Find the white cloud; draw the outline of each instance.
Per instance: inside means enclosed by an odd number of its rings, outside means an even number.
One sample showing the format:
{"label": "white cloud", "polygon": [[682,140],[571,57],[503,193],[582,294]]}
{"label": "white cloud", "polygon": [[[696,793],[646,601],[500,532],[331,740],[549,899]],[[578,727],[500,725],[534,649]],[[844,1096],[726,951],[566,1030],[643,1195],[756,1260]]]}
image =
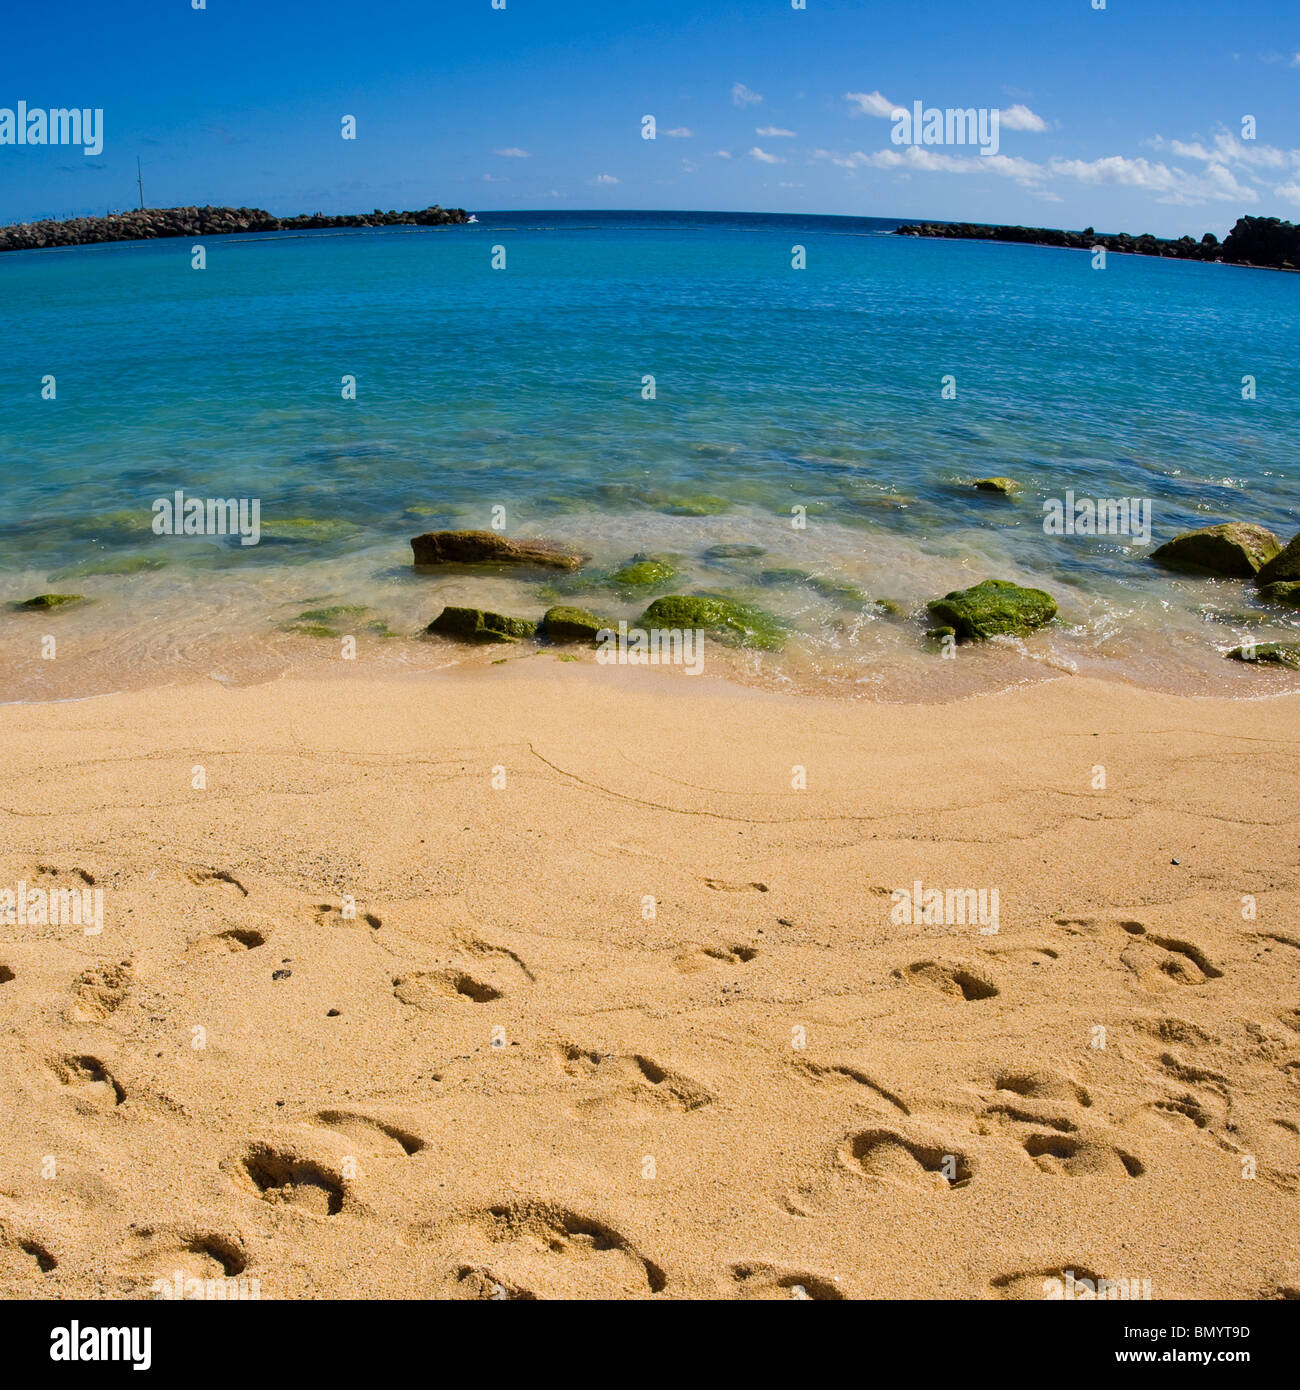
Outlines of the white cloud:
{"label": "white cloud", "polygon": [[911,145],[896,149],[887,149],[868,154],[858,151],[846,155],[818,149],[813,158],[827,160],[840,167],[852,169],[867,167],[924,172],[975,174],[985,173],[1012,178],[1025,185],[1041,182],[1047,176],[1043,166],[1028,160],[1001,155],[992,156],[943,154],[928,148]]}
{"label": "white cloud", "polygon": [[742,83],[736,82],[731,89],[731,97],[734,105],[741,108],[753,104],[761,103],[763,99],[761,95],[754,92]]}
{"label": "white cloud", "polygon": [[796,132],[790,130],[769,126],[755,129],[755,133],[760,137],[777,138],[796,138]]}
{"label": "white cloud", "polygon": [[517,147],[508,147],[503,149],[495,150],[494,154],[501,157],[518,158],[531,158],[530,152]]}
{"label": "white cloud", "polygon": [[1300,168],[1300,150],[1284,150],[1274,146],[1241,140],[1225,128],[1219,128],[1209,146],[1202,141],[1185,142],[1157,136],[1147,143],[1154,149],[1167,150],[1177,157],[1212,163],[1274,169]]}
{"label": "white cloud", "polygon": [[1141,158],[1134,159],[1117,155],[1091,161],[1052,159],[1048,167],[1054,176],[1072,178],[1087,184],[1108,184],[1136,188],[1155,194],[1158,202],[1183,205],[1215,201],[1255,203],[1259,200],[1255,189],[1242,185],[1225,165],[1213,162],[1199,175]]}
{"label": "white cloud", "polygon": [[783,181],[778,183],[778,187],[789,189],[797,189],[805,187],[804,183],[788,182]]}
{"label": "white cloud", "polygon": [[1018,103],[1010,107],[1000,109],[1000,126],[1007,129],[1023,131],[1043,132],[1048,129],[1047,122],[1023,104]]}
{"label": "white cloud", "polygon": [[541,196],[548,198],[558,198],[560,195],[557,190],[551,190]]}
{"label": "white cloud", "polygon": [[501,183],[509,181],[509,180],[503,177],[495,176],[489,173],[487,173],[482,176],[483,181],[491,183]]}
{"label": "white cloud", "polygon": [[1300,204],[1300,181],[1275,187],[1273,191],[1275,196],[1282,198],[1293,203]]}
{"label": "white cloud", "polygon": [[770,164],[782,163],[787,162],[781,157],[764,151],[760,148],[756,146],[749,151],[750,156],[756,160],[763,163]]}
{"label": "white cloud", "polygon": [[694,133],[690,128],[682,127],[667,130],[663,132],[666,136],[674,138],[694,138]]}
{"label": "white cloud", "polygon": [[612,185],[617,184],[621,181],[616,177],[603,173],[589,181],[595,185]]}
{"label": "white cloud", "polygon": [[1291,61],[1290,66],[1295,67],[1300,67],[1300,51],[1297,51]]}
{"label": "white cloud", "polygon": [[715,157],[728,160],[732,158],[731,152],[727,150],[719,150],[715,152]]}
{"label": "white cloud", "polygon": [[889,119],[894,111],[901,108],[886,98],[877,90],[870,93],[846,93],[844,99],[857,105],[858,110],[852,114],[864,114]]}

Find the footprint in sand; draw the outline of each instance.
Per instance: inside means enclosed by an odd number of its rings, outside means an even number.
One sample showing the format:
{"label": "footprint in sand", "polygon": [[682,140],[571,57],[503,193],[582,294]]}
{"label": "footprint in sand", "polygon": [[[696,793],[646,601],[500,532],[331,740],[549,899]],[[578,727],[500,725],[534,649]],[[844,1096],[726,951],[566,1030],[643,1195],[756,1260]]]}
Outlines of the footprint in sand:
{"label": "footprint in sand", "polygon": [[1222,977],[1223,972],[1194,944],[1175,938],[1151,935],[1140,923],[1125,922],[1120,925],[1133,939],[1120,954],[1121,963],[1135,975],[1144,989],[1157,990],[1172,986],[1198,986]]}
{"label": "footprint in sand", "polygon": [[707,887],[716,891],[735,892],[756,892],[765,893],[769,891],[767,885],[759,882],[736,882],[706,877],[703,881]]}
{"label": "footprint in sand", "polygon": [[1145,1172],[1145,1167],[1138,1159],[1100,1140],[1088,1139],[1074,1134],[1048,1133],[1035,1133],[1026,1138],[1022,1147],[1041,1171],[1057,1176],[1115,1178],[1120,1177],[1137,1178]]}
{"label": "footprint in sand", "polygon": [[185,876],[189,882],[197,886],[224,885],[234,888],[242,897],[249,897],[248,889],[228,870],[202,867],[188,870]]}
{"label": "footprint in sand", "polygon": [[125,1089],[111,1074],[100,1060],[90,1055],[69,1056],[52,1058],[50,1067],[60,1084],[70,1089],[79,1107],[86,1106],[96,1109],[114,1109],[126,1099]]}
{"label": "footprint in sand", "polygon": [[131,1276],[151,1284],[156,1279],[172,1280],[178,1271],[184,1280],[208,1280],[239,1277],[247,1269],[248,1257],[240,1239],[191,1227],[157,1227],[145,1225],[132,1229],[127,1257],[142,1273]]}
{"label": "footprint in sand", "polygon": [[958,1189],[968,1186],[973,1177],[973,1166],[968,1157],[955,1149],[936,1142],[910,1140],[893,1131],[873,1128],[850,1136],[839,1149],[839,1161],[848,1169],[879,1181],[946,1189]]}
{"label": "footprint in sand", "polygon": [[732,966],[750,963],[759,955],[758,948],[743,944],[730,945],[704,945],[687,948],[677,955],[674,961],[675,968],[682,973],[696,973],[719,965]]}
{"label": "footprint in sand", "polygon": [[466,1240],[482,1247],[485,1257],[461,1268],[460,1279],[468,1284],[468,1297],[491,1296],[498,1285],[512,1298],[575,1298],[644,1297],[661,1292],[667,1281],[665,1273],[612,1225],[550,1203],[524,1202],[496,1205],[473,1215],[467,1223]]}
{"label": "footprint in sand", "polygon": [[1012,1272],[996,1276],[990,1283],[994,1298],[1006,1300],[1032,1301],[1046,1299],[1058,1286],[1065,1287],[1068,1273],[1076,1281],[1090,1281],[1094,1287],[1099,1281],[1099,1276],[1087,1266],[1077,1264],[1068,1266],[1048,1266],[1038,1269]]}
{"label": "footprint in sand", "polygon": [[344,917],[341,906],[326,904],[318,904],[312,911],[313,917],[317,925],[332,927],[364,925],[374,930],[381,928],[383,924],[382,919],[374,912],[357,912],[350,918]]}
{"label": "footprint in sand", "polygon": [[238,953],[257,949],[265,944],[267,939],[263,933],[255,929],[231,928],[222,932],[205,937],[196,942],[191,949],[203,953]]}
{"label": "footprint in sand", "polygon": [[647,1106],[687,1112],[712,1104],[714,1097],[704,1086],[639,1054],[619,1055],[583,1049],[569,1043],[557,1049],[556,1063],[565,1074],[599,1088],[597,1092],[577,1102],[574,1108],[581,1113],[624,1107],[638,1110]]}
{"label": "footprint in sand", "polygon": [[286,1149],[260,1143],[252,1146],[235,1167],[263,1200],[273,1205],[289,1206],[313,1216],[335,1216],[342,1208],[346,1194],[342,1180],[332,1174],[322,1165]]}
{"label": "footprint in sand", "polygon": [[506,948],[473,940],[465,943],[451,964],[435,969],[410,972],[393,978],[393,991],[398,1000],[411,1007],[428,1011],[438,1011],[449,1002],[489,1003],[502,999],[535,981],[532,973],[517,954]]}
{"label": "footprint in sand", "polygon": [[404,1128],[361,1113],[334,1109],[318,1111],[313,1118],[315,1123],[345,1136],[363,1151],[375,1157],[412,1156],[426,1147],[425,1141]]}
{"label": "footprint in sand", "polygon": [[18,1281],[36,1280],[50,1274],[57,1268],[58,1262],[45,1243],[29,1234],[13,1227],[7,1222],[0,1222],[0,1287]]}
{"label": "footprint in sand", "polygon": [[846,1301],[847,1296],[838,1286],[834,1278],[807,1271],[798,1271],[783,1269],[768,1262],[740,1262],[731,1267],[731,1295],[738,1300],[788,1301],[793,1300],[820,1301]]}
{"label": "footprint in sand", "polygon": [[7,965],[0,963],[0,984],[12,982],[16,977],[15,972]]}
{"label": "footprint in sand", "polygon": [[834,1087],[845,1093],[850,1099],[861,1100],[869,1104],[876,1100],[882,1100],[905,1116],[911,1114],[910,1109],[900,1097],[874,1081],[862,1070],[847,1064],[820,1063],[808,1060],[800,1060],[791,1064],[795,1072],[805,1080],[819,1087]]}
{"label": "footprint in sand", "polygon": [[133,969],[130,960],[117,963],[106,963],[90,967],[79,974],[73,981],[70,988],[74,1003],[74,1013],[79,1021],[102,1021],[118,1010],[125,1001],[133,982]]}
{"label": "footprint in sand", "polygon": [[973,967],[957,962],[926,960],[911,964],[904,969],[893,971],[893,977],[906,983],[917,985],[969,1002],[979,1001],[998,997],[999,989],[987,977]]}

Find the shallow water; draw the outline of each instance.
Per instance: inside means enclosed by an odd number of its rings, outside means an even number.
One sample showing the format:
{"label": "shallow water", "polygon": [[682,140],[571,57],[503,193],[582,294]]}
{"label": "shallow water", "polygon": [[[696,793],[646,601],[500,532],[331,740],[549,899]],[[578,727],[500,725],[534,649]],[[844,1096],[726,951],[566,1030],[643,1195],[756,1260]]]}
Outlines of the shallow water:
{"label": "shallow water", "polygon": [[[95,602],[52,615],[0,612],[5,699],[61,696],[212,673],[236,683],[337,656],[337,642],[284,630],[305,609],[350,603],[362,661],[404,668],[501,659],[412,637],[449,601],[536,617],[557,597],[632,620],[649,597],[603,584],[602,575],[639,552],[670,554],[681,573],[671,591],[723,590],[774,610],[793,630],[782,655],[708,651],[713,667],[767,685],[899,699],[936,698],[1079,670],[1173,690],[1247,694],[1300,686],[1296,675],[1223,660],[1244,637],[1296,637],[1298,617],[1260,607],[1245,584],[1165,575],[1144,557],[1175,531],[1228,519],[1259,521],[1288,539],[1300,527],[1296,448],[1300,435],[1300,276],[1115,256],[1098,272],[1082,252],[890,237],[894,223],[860,219],[634,214],[483,215],[478,226],[209,239],[207,269],[191,270],[189,242],[0,255],[0,599],[70,590]],[[1039,585],[1059,599],[1062,622],[1050,632],[942,661],[923,640],[925,599],[993,575]],[[491,526],[498,506],[510,533],[552,536],[591,553],[585,580],[412,573],[408,538],[422,529]],[[151,504],[180,488],[191,496],[260,499],[262,542],[153,535]],[[1041,504],[1070,490],[1082,497],[1150,499],[1153,539],[1045,535]],[[970,480],[1010,474],[1024,485],[1016,502],[972,492]],[[763,555],[720,561],[705,554],[719,543],[763,546]],[[901,605],[899,618],[832,589],[839,584]],[[57,400],[39,396],[47,372],[57,377]],[[40,639],[58,637],[56,660],[42,659]],[[807,269],[791,269],[792,246],[806,247]],[[507,269],[490,268],[494,245],[506,246]],[[1257,378],[1258,399],[1242,400],[1244,375]],[[358,399],[340,398],[346,374],[356,376]],[[941,399],[941,378],[951,374],[957,399]]]}

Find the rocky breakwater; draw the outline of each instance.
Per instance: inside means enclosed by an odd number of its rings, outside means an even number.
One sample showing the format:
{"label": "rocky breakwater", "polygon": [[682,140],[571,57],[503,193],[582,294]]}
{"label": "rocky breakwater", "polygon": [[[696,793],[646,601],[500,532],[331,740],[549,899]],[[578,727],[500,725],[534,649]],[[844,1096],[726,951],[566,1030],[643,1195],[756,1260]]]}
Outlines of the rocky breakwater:
{"label": "rocky breakwater", "polygon": [[437,205],[418,211],[379,211],[366,214],[325,215],[320,213],[279,218],[262,209],[209,206],[135,210],[106,216],[22,223],[0,228],[0,251],[25,250],[117,242],[258,232],[291,231],[341,227],[434,226],[465,224],[469,218],[463,209],[445,209]]}

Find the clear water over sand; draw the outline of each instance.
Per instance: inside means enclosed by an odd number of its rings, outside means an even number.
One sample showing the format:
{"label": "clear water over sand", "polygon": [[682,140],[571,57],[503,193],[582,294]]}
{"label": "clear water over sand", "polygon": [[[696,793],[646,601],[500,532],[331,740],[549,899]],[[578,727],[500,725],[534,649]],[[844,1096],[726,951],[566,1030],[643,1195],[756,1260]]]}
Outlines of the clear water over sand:
{"label": "clear water over sand", "polygon": [[[1097,272],[1080,252],[893,238],[893,223],[859,219],[642,214],[485,214],[477,227],[210,239],[207,270],[191,270],[189,243],[170,242],[3,255],[0,267],[0,599],[53,590],[85,594],[94,603],[50,616],[0,611],[4,699],[47,698],[212,674],[235,683],[338,660],[338,642],[285,630],[304,609],[352,604],[362,658],[377,668],[420,668],[501,658],[413,636],[449,601],[535,617],[558,598],[634,619],[648,598],[600,584],[599,574],[644,551],[674,556],[677,592],[722,590],[774,610],[793,628],[783,655],[711,652],[715,667],[767,684],[883,698],[932,698],[1078,670],[1178,690],[1250,694],[1294,687],[1296,676],[1223,660],[1244,637],[1296,637],[1297,618],[1261,606],[1245,584],[1165,575],[1144,557],[1176,531],[1235,518],[1262,523],[1288,539],[1300,526],[1299,276],[1118,256]],[[414,575],[408,537],[441,526],[488,527],[501,506],[509,533],[551,536],[590,552],[593,583],[557,588],[543,576]],[[1040,586],[1059,599],[1062,623],[1051,632],[943,661],[923,641],[925,599],[994,575]],[[262,542],[153,535],[151,504],[180,488],[192,496],[260,499]],[[1065,494],[1151,500],[1153,539],[1044,535],[1042,502]],[[1016,502],[971,492],[971,479],[1009,474],[1024,485]],[[839,585],[901,605],[902,618],[834,592]],[[763,554],[721,560],[706,553],[719,544],[763,547]],[[60,637],[58,660],[40,659],[44,634]],[[57,400],[39,398],[44,375],[57,377]],[[356,376],[357,400],[341,399],[343,376]],[[806,247],[807,269],[791,269],[792,246]],[[1242,400],[1244,375],[1257,379],[1258,399]],[[506,247],[507,269],[491,269],[493,246]],[[957,399],[940,398],[944,376],[956,377]],[[791,528],[792,507],[806,508],[807,529]]]}

